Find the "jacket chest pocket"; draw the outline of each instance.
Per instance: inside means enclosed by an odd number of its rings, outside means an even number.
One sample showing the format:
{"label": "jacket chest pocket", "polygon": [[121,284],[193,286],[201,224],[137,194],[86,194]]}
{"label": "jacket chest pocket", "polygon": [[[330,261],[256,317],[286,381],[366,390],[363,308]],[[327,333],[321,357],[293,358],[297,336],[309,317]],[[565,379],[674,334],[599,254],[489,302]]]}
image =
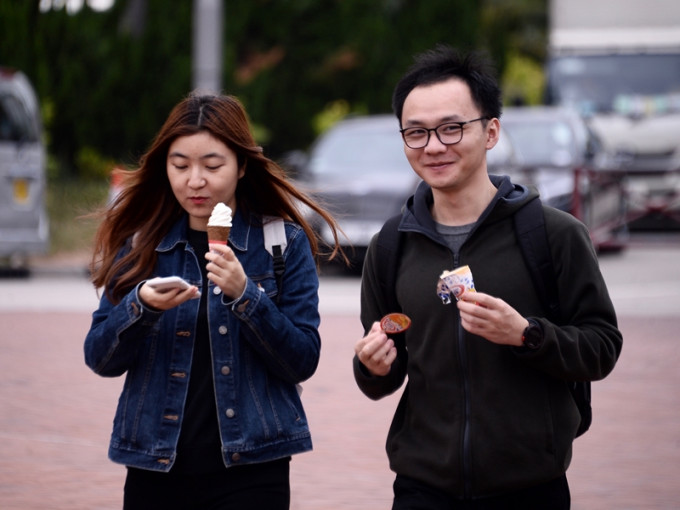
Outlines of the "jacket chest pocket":
{"label": "jacket chest pocket", "polygon": [[260,291],[266,294],[269,298],[273,298],[277,295],[279,290],[277,287],[276,280],[273,274],[266,274],[262,275],[256,275],[250,277],[252,281],[256,284]]}

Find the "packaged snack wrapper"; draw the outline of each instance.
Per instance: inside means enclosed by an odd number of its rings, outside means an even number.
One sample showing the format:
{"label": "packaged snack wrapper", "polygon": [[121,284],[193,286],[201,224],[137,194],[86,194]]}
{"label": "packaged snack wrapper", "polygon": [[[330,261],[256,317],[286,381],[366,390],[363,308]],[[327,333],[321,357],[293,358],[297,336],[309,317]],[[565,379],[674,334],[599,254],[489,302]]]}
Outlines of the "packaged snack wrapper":
{"label": "packaged snack wrapper", "polygon": [[450,304],[452,301],[451,296],[457,300],[465,292],[475,292],[473,277],[469,266],[465,265],[450,271],[445,271],[440,275],[437,286],[437,296],[441,299],[443,304]]}

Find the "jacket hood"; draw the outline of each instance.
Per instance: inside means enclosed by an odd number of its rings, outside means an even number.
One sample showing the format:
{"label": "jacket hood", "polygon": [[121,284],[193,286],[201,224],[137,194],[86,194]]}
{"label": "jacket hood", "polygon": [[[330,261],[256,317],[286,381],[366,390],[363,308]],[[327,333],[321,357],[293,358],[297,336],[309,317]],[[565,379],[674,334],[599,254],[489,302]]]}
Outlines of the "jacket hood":
{"label": "jacket hood", "polygon": [[[477,223],[498,221],[512,214],[526,203],[539,195],[535,188],[512,183],[509,177],[505,175],[500,176],[490,175],[490,180],[497,189],[497,193],[480,217]],[[418,186],[414,194],[406,202],[399,230],[418,232],[428,236],[434,240],[442,241],[436,231],[436,226],[430,211],[433,201],[433,196],[431,187],[423,181]]]}

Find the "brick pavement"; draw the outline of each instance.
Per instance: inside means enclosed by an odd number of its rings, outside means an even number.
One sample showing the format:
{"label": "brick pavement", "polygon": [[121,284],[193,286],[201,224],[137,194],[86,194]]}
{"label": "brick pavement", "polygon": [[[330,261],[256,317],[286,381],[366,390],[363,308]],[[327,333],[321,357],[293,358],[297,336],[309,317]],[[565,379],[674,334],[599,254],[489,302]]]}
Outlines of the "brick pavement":
{"label": "brick pavement", "polygon": [[[105,510],[120,509],[124,469],[105,458],[111,422],[122,379],[103,379],[88,371],[82,360],[82,339],[89,325],[89,312],[0,313],[0,510]],[[568,475],[572,486],[573,510],[677,509],[680,496],[680,411],[677,331],[680,318],[633,319],[623,317],[620,324],[625,336],[623,355],[617,368],[609,378],[593,385],[595,418],[592,430],[575,442],[574,460]],[[304,385],[303,400],[311,422],[315,451],[294,457],[291,472],[293,510],[388,509],[390,504],[392,477],[384,453],[384,440],[398,395],[374,403],[361,395],[353,382],[350,363],[353,341],[361,333],[356,315],[324,315],[321,330],[323,340],[322,357],[317,374]]]}

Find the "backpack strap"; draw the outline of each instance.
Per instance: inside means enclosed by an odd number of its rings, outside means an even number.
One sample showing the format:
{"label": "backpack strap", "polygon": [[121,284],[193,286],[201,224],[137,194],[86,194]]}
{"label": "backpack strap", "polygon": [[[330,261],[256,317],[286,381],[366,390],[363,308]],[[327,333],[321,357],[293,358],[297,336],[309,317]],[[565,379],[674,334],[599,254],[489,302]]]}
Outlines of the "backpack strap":
{"label": "backpack strap", "polygon": [[[376,244],[377,258],[380,262],[375,268],[377,280],[381,295],[381,300],[385,307],[383,313],[401,312],[402,308],[396,297],[396,281],[403,235],[399,232],[398,227],[403,216],[399,214],[388,219],[379,232]],[[405,332],[388,335],[393,339],[402,360],[407,354],[406,347]],[[403,365],[405,371],[405,361]]]}
{"label": "backpack strap", "polygon": [[278,302],[283,274],[285,269],[285,263],[283,254],[287,246],[287,241],[285,231],[285,227],[283,219],[279,217],[265,217],[263,225],[264,242],[265,248],[273,258],[273,266],[277,289],[276,302]]}
{"label": "backpack strap", "polygon": [[[545,307],[548,318],[557,324],[561,324],[564,320],[561,313],[556,277],[548,240],[542,203],[539,198],[535,198],[516,211],[513,217],[515,226],[516,235],[534,285]],[[577,438],[588,430],[592,421],[591,390],[591,382],[581,381],[579,382],[569,382],[569,388],[581,415],[581,420],[576,436]]]}
{"label": "backpack strap", "polygon": [[402,216],[399,214],[388,219],[380,230],[376,244],[378,259],[381,263],[376,266],[376,274],[383,300],[389,312],[400,312],[401,308],[396,297],[396,283],[397,269],[399,260],[401,235],[398,228]]}
{"label": "backpack strap", "polygon": [[562,319],[557,288],[556,275],[553,264],[546,230],[543,210],[541,200],[537,197],[526,204],[513,215],[515,230],[519,245],[530,272],[533,284],[541,299],[546,305],[546,311],[549,319],[559,324]]}

